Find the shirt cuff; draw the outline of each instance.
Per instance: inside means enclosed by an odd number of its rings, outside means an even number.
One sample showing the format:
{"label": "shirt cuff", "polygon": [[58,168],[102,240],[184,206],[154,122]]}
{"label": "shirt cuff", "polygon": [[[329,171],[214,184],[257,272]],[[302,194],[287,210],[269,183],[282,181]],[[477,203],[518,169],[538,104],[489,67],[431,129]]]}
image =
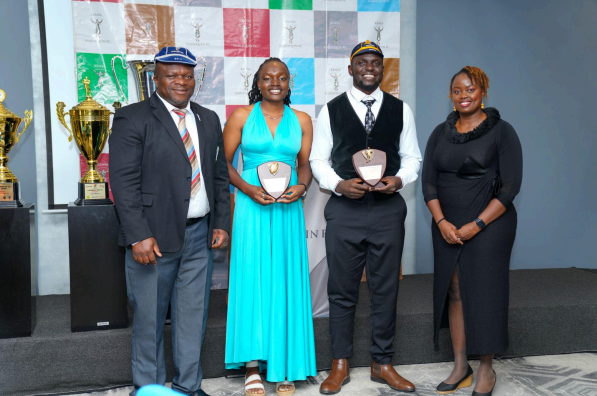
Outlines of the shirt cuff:
{"label": "shirt cuff", "polygon": [[341,196],[342,194],[336,191],[336,189],[338,185],[343,179],[339,177],[336,177],[329,185],[334,187],[331,190],[332,192],[338,196]]}

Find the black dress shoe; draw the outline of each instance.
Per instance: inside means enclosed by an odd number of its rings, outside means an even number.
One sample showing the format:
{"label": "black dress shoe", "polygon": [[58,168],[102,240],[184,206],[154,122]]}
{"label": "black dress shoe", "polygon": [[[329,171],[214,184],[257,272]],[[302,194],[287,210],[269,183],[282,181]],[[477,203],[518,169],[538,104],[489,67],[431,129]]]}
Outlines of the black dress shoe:
{"label": "black dress shoe", "polygon": [[[473,370],[469,364],[467,371],[464,377],[459,381],[453,384],[447,384],[444,382],[440,383],[437,387],[437,392],[441,394],[447,394],[454,393],[458,389],[472,386]],[[474,392],[473,395],[476,396]]]}
{"label": "black dress shoe", "polygon": [[206,392],[201,389],[200,389],[194,394],[197,396],[209,396]]}
{"label": "black dress shoe", "polygon": [[497,380],[497,375],[493,369],[494,375],[494,383],[492,389],[487,393],[481,393],[473,391],[472,396],[491,396],[496,384]]}

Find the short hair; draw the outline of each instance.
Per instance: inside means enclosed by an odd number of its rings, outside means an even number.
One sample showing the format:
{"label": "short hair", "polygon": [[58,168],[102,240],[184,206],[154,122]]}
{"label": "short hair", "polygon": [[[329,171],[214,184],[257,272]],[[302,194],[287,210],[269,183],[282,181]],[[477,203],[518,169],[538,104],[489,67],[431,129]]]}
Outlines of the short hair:
{"label": "short hair", "polygon": [[[288,65],[280,59],[276,57],[270,57],[263,62],[259,67],[256,73],[255,72],[252,88],[248,93],[249,101],[249,105],[253,104],[262,100],[262,95],[260,89],[259,91],[258,82],[262,69],[264,65],[270,62],[277,62],[281,63],[289,70]],[[287,96],[284,99],[284,104],[288,106],[291,104],[290,98],[291,94],[291,90],[289,87]]]}
{"label": "short hair", "polygon": [[485,72],[481,69],[477,67],[471,66],[465,66],[452,77],[450,82],[449,93],[449,98],[452,98],[452,91],[453,83],[455,79],[458,75],[463,74],[467,75],[472,82],[480,87],[484,94],[484,98],[488,96],[489,84],[489,79]]}

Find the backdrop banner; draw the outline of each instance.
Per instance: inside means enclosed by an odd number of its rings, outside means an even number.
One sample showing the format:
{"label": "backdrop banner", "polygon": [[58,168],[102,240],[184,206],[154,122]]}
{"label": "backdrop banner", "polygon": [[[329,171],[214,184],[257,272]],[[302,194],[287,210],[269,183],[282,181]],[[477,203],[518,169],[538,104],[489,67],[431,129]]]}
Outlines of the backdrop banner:
{"label": "backdrop banner", "polygon": [[[385,76],[381,88],[397,96],[399,92],[400,24],[400,0],[72,0],[77,85],[79,100],[84,100],[83,77],[90,79],[94,99],[107,107],[119,100],[123,105],[139,101],[137,80],[142,75],[150,77],[144,84],[151,85],[151,70],[141,70],[142,62],[150,60],[164,46],[186,47],[200,60],[196,70],[197,85],[202,87],[193,100],[217,113],[223,124],[233,108],[248,104],[248,93],[259,65],[268,57],[279,57],[289,65],[292,107],[305,112],[315,118],[323,105],[351,87],[351,79],[347,70],[350,52],[358,42],[369,40],[379,43],[384,53]],[[321,191],[315,181],[310,186],[305,204],[314,316],[327,315],[327,264],[325,260],[325,225],[323,210],[329,194]],[[227,256],[218,252],[214,257],[214,288],[225,288],[227,284]],[[102,157],[107,164],[109,159],[107,146]]]}

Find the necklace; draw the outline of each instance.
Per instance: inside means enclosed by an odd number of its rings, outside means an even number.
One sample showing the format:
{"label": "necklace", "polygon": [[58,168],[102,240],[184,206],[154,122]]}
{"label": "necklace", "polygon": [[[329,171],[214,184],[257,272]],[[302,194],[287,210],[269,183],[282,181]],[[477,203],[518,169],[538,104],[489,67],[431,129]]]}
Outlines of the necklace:
{"label": "necklace", "polygon": [[284,113],[278,117],[274,117],[270,116],[264,112],[262,111],[263,114],[267,117],[273,120],[277,120],[283,117]]}

